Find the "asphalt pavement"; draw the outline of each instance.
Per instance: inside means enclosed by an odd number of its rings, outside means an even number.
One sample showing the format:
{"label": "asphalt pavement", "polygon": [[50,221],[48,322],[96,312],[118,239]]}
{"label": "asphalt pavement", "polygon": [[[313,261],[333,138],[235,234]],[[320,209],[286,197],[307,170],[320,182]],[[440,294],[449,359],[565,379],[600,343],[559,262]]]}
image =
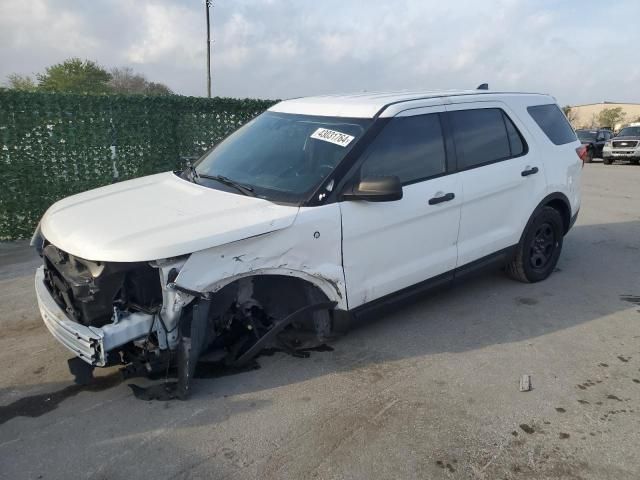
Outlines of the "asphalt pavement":
{"label": "asphalt pavement", "polygon": [[[40,261],[24,242],[0,244],[0,445],[0,479],[209,479],[283,479],[496,478],[638,479],[640,470],[640,166],[586,164],[582,208],[577,224],[566,238],[557,270],[547,281],[532,285],[511,281],[500,272],[490,272],[375,319],[334,342],[332,352],[314,352],[305,360],[281,354],[260,358],[258,371],[194,381],[194,394],[188,401],[152,402],[136,399],[127,384],[150,385],[149,379],[120,380],[116,369],[101,371],[99,381],[90,388],[74,386],[66,366],[69,353],[48,334],[39,317],[33,287],[33,271]],[[533,390],[520,393],[519,381],[522,374],[531,375]]]}

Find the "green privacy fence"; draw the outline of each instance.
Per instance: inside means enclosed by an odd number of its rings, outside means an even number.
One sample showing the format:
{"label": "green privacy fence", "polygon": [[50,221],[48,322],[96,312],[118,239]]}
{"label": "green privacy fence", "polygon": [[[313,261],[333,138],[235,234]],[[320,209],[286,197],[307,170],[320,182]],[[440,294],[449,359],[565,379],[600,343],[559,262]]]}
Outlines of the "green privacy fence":
{"label": "green privacy fence", "polygon": [[65,196],[126,179],[179,168],[182,163],[181,158],[199,155],[234,130],[272,105],[273,101],[218,98],[213,99],[175,96],[157,97],[113,95],[83,95],[21,92],[5,90],[0,92],[0,241],[29,237],[48,206]]}

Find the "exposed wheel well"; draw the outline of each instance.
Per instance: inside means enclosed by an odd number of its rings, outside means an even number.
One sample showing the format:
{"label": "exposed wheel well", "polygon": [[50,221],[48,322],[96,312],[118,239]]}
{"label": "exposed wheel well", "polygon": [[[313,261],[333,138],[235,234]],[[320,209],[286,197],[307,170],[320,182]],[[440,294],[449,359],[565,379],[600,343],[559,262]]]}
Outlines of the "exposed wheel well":
{"label": "exposed wheel well", "polygon": [[300,278],[282,275],[271,275],[267,274],[246,277],[233,281],[214,294],[212,301],[212,315],[221,315],[236,302],[241,303],[250,299],[260,304],[267,313],[275,318],[282,318],[292,313],[298,309],[308,304],[329,301],[324,292],[318,287],[312,283]]}
{"label": "exposed wheel well", "polygon": [[570,208],[566,201],[560,198],[556,197],[545,203],[544,205],[551,207],[557,210],[560,214],[562,218],[563,222],[563,233],[566,234],[569,230],[571,219],[571,215]]}

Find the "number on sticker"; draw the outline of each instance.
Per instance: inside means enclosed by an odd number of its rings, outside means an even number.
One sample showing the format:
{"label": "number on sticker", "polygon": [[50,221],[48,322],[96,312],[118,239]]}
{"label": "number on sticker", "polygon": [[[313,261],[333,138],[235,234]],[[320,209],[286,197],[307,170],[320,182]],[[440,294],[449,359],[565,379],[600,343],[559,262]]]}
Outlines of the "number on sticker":
{"label": "number on sticker", "polygon": [[311,136],[311,138],[320,140],[328,142],[344,147],[348,146],[355,137],[347,134],[332,130],[324,128],[318,128]]}

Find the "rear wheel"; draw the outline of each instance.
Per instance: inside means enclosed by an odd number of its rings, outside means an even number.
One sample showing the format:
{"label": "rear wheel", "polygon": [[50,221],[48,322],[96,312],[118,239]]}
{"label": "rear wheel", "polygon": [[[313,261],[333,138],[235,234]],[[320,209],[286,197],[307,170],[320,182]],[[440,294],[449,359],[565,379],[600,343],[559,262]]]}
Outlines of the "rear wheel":
{"label": "rear wheel", "polygon": [[517,247],[515,256],[506,269],[508,275],[512,278],[525,283],[531,283],[544,280],[551,274],[556,265],[560,255],[562,246],[564,229],[562,217],[558,211],[552,207],[544,206],[536,215],[527,228]]}

